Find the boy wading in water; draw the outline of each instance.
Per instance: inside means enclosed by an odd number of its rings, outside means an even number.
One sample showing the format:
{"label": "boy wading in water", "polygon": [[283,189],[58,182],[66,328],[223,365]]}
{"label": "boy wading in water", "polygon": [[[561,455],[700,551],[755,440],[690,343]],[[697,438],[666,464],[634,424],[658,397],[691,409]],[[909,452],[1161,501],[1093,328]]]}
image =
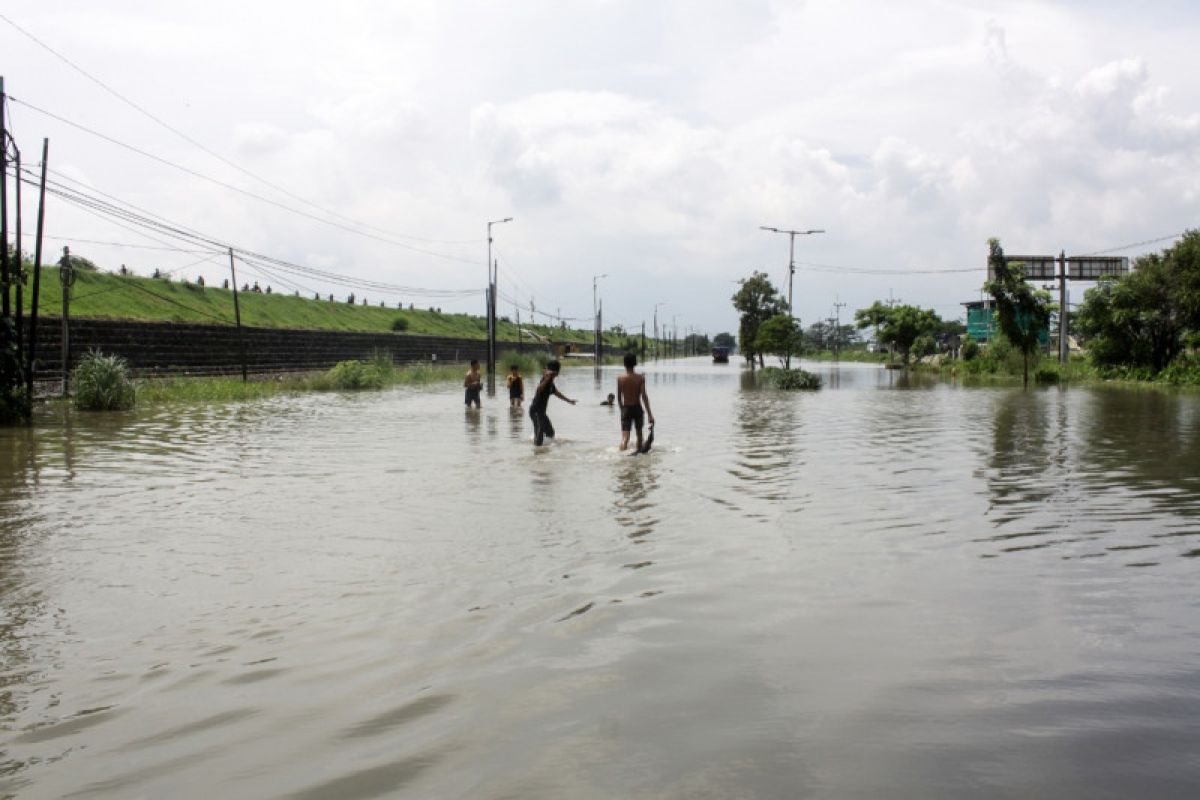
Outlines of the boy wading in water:
{"label": "boy wading in water", "polygon": [[545,437],[554,438],[555,431],[546,413],[548,402],[551,394],[575,406],[576,401],[568,398],[557,390],[554,382],[560,372],[561,364],[556,360],[550,360],[547,365],[542,378],[535,391],[529,410],[529,414],[534,426],[534,444],[541,447]]}
{"label": "boy wading in water", "polygon": [[465,404],[468,409],[473,405],[477,408],[481,407],[480,397],[482,385],[479,363],[477,359],[470,360],[470,368],[465,377],[463,384],[465,391]]}
{"label": "boy wading in water", "polygon": [[510,373],[507,377],[507,383],[509,394],[510,404],[510,408],[519,408],[524,400],[524,382],[517,364],[512,364]]}
{"label": "boy wading in water", "polygon": [[622,436],[619,448],[622,452],[628,448],[631,428],[636,426],[637,451],[641,452],[643,445],[643,403],[645,415],[653,426],[654,418],[645,386],[645,376],[634,371],[637,362],[636,355],[632,353],[626,353],[624,357],[625,374],[617,377],[617,396],[620,407]]}

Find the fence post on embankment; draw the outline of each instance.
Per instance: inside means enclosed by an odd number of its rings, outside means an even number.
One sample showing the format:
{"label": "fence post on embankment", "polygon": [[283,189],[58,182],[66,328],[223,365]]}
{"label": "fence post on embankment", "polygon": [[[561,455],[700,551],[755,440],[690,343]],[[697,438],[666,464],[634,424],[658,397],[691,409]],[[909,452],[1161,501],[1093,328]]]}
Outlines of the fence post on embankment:
{"label": "fence post on embankment", "polygon": [[231,246],[228,251],[230,260],[235,317],[240,358],[241,362],[243,382],[248,382],[246,353],[241,322],[235,265],[234,264],[234,255]]}

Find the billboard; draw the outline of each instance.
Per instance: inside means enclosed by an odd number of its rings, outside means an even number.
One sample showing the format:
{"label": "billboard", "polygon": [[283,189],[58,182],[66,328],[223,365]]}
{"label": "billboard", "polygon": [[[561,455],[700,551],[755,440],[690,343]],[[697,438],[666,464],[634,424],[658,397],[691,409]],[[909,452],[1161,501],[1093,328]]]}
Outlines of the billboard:
{"label": "billboard", "polygon": [[[1129,261],[1127,257],[1105,256],[1073,256],[1067,258],[1067,279],[1072,280],[1095,281],[1104,276],[1119,276],[1129,273]],[[1006,255],[1005,260],[1009,266],[1022,266],[1026,280],[1054,280],[1058,278],[1057,257],[1050,255]],[[989,263],[988,270],[988,280],[994,280],[995,276]]]}
{"label": "billboard", "polygon": [[1129,273],[1127,257],[1080,256],[1068,258],[1067,278],[1075,280],[1097,280],[1101,277],[1110,275],[1119,276]]}

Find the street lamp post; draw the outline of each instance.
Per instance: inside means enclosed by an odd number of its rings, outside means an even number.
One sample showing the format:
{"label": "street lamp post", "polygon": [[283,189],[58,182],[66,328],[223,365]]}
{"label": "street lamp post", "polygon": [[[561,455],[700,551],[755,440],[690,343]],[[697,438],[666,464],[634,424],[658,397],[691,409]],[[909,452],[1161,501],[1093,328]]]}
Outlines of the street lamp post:
{"label": "street lamp post", "polygon": [[593,276],[593,317],[594,339],[594,370],[598,372],[600,364],[601,346],[601,324],[598,306],[597,295],[597,284],[599,279],[606,278],[608,274],[599,274]]}
{"label": "street lamp post", "polygon": [[487,244],[488,248],[487,273],[488,278],[487,307],[488,348],[487,355],[488,386],[489,396],[494,396],[496,384],[496,335],[497,331],[496,316],[498,270],[492,259],[492,226],[513,221],[512,217],[487,222]]}
{"label": "street lamp post", "polygon": [[789,316],[795,318],[793,302],[793,276],[795,271],[794,252],[795,235],[808,235],[821,233],[825,233],[824,229],[796,230],[784,230],[773,227],[763,226],[759,226],[762,230],[779,233],[788,234],[790,242],[789,251],[788,299]]}

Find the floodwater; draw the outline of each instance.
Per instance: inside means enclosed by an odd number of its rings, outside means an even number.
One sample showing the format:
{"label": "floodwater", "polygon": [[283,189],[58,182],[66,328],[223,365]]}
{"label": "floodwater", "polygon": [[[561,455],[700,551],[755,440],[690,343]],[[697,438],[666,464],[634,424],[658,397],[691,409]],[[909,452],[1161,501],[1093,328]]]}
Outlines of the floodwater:
{"label": "floodwater", "polygon": [[459,388],[444,386],[353,395],[304,395],[246,404],[162,407],[123,414],[43,416],[31,429],[0,430],[0,796],[118,798],[1116,798],[1200,797],[1200,396],[1134,390],[969,388],[860,365],[814,366],[827,380],[819,393],[756,391],[737,366],[695,360],[650,366],[648,388],[660,424],[649,456],[619,455],[617,414],[598,405],[616,375],[572,368],[558,382],[580,405],[550,404],[560,440],[535,452],[529,420],[497,398],[465,414]]}

